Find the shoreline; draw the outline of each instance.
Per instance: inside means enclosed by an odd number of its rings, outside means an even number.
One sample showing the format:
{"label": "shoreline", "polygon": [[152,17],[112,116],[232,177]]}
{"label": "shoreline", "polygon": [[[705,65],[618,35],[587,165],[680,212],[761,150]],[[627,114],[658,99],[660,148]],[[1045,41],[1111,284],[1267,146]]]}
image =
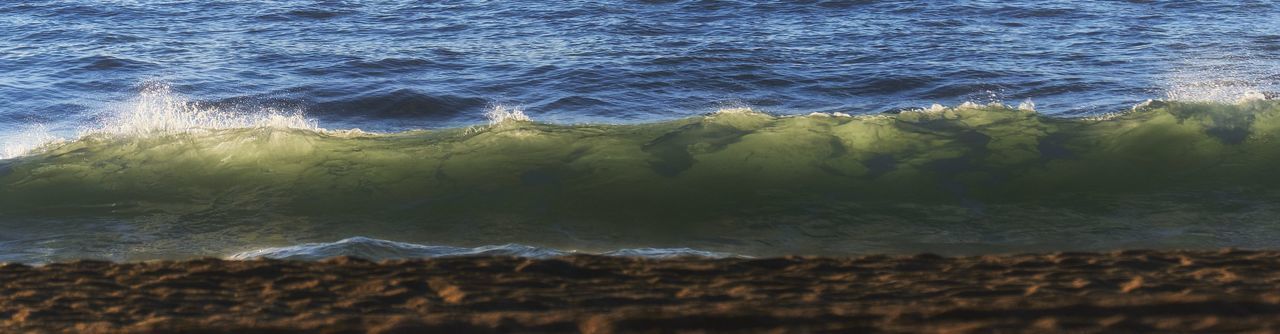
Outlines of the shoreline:
{"label": "shoreline", "polygon": [[1215,251],[1165,251],[1133,250],[1104,253],[1060,253],[948,257],[926,254],[912,256],[808,257],[701,259],[697,258],[653,259],[575,255],[546,259],[502,257],[460,257],[373,262],[345,257],[313,262],[272,260],[241,261],[213,259],[127,263],[80,261],[35,266],[0,264],[0,331],[101,333],[190,332],[331,332],[335,333],[496,332],[570,332],[603,333],[694,331],[719,332],[1030,332],[1163,331],[1230,332],[1280,330],[1280,251],[1230,250]]}

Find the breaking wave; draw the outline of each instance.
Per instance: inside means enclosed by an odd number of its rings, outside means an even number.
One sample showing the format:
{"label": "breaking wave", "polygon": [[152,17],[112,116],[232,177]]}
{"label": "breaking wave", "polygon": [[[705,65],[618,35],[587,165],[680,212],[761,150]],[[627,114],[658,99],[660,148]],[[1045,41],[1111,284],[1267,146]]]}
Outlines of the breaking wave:
{"label": "breaking wave", "polygon": [[[779,116],[741,107],[700,116],[651,123],[558,125],[532,121],[517,108],[494,107],[489,124],[470,127],[385,133],[326,130],[298,114],[226,115],[159,94],[142,97],[135,112],[104,119],[100,128],[0,161],[0,219],[16,226],[107,219],[125,224],[110,229],[154,233],[150,245],[229,245],[212,241],[268,229],[307,236],[305,241],[359,235],[447,244],[499,245],[514,241],[557,248],[409,246],[362,240],[257,251],[267,257],[351,255],[383,257],[489,254],[527,255],[572,248],[617,249],[626,246],[691,247],[738,254],[834,254],[911,251],[1019,250],[1157,246],[1246,246],[1269,242],[1280,235],[1269,223],[1280,211],[1280,179],[1273,171],[1280,162],[1280,101],[1251,99],[1235,103],[1150,101],[1123,113],[1084,118],[1060,118],[1038,114],[1030,101],[1019,106],[965,104],[873,115],[831,113]],[[670,250],[629,248],[616,253],[650,256]]]}
{"label": "breaking wave", "polygon": [[731,109],[700,117],[633,125],[557,125],[532,122],[517,109],[495,108],[489,126],[382,134],[324,130],[298,115],[229,116],[159,97],[144,96],[144,107],[103,122],[107,125],[76,139],[57,142],[0,164],[0,206],[12,213],[111,207],[117,213],[174,205],[208,206],[211,194],[254,202],[261,206],[301,214],[422,209],[443,198],[463,207],[485,207],[497,200],[528,204],[536,201],[564,209],[636,206],[638,200],[663,205],[713,207],[722,200],[738,203],[772,202],[805,198],[931,202],[956,200],[998,203],[1074,193],[1113,193],[1256,186],[1277,180],[1268,171],[1279,162],[1280,109],[1276,101],[1255,100],[1234,104],[1173,102],[1149,102],[1128,113],[1091,118],[1069,119],[1041,116],[1028,107],[970,104],[868,116],[817,113],[804,116],[774,116],[747,109]]}
{"label": "breaking wave", "polygon": [[[153,83],[144,86],[138,96],[109,108],[95,122],[81,128],[76,138],[96,137],[139,138],[181,134],[202,133],[221,130],[257,128],[292,129],[322,131],[315,120],[306,118],[300,111],[286,111],[273,108],[255,108],[248,110],[237,110],[191,101],[178,94],[173,93],[169,85],[162,83]],[[57,145],[69,140],[52,133],[43,125],[35,124],[13,136],[8,137],[0,148],[0,160],[25,155],[35,150]]]}

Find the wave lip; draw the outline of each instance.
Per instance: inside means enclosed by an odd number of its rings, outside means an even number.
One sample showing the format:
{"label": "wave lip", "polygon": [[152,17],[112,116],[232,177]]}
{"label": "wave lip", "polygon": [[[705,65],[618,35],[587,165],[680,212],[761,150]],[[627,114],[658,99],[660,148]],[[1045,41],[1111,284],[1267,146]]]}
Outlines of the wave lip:
{"label": "wave lip", "polygon": [[[376,261],[394,259],[452,257],[479,256],[508,256],[528,258],[548,258],[581,253],[574,251],[563,251],[557,249],[516,244],[492,245],[476,247],[460,247],[416,244],[363,237],[352,237],[333,242],[325,243],[308,243],[290,246],[259,249],[237,253],[225,258],[232,260],[247,260],[265,258],[271,259],[312,261],[341,256],[350,256]],[[636,248],[634,249],[622,249],[600,253],[604,256],[654,258],[696,257],[713,258],[742,257],[733,254],[698,250],[687,248]]]}
{"label": "wave lip", "polygon": [[163,84],[147,86],[140,95],[118,112],[103,120],[98,129],[88,132],[138,137],[223,129],[258,128],[302,129],[316,131],[321,130],[315,121],[304,117],[299,113],[287,113],[270,109],[254,114],[242,114],[192,102],[171,92],[170,86]]}

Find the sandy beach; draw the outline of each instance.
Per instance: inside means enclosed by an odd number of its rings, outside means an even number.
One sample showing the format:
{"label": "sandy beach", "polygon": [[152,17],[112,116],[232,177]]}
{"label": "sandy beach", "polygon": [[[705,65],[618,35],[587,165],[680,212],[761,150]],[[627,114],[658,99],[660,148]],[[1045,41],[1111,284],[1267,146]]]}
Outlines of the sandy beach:
{"label": "sandy beach", "polygon": [[1271,332],[1280,328],[1280,251],[1128,251],[1108,253],[1063,253],[969,257],[913,256],[868,256],[852,258],[678,259],[661,260],[591,256],[574,256],[540,260],[502,257],[447,258],[374,262],[345,257],[316,262],[263,260],[231,261],[215,259],[137,263],[83,261],[35,266],[9,264],[0,267],[0,327],[5,332],[143,333],[164,332],[319,332],[323,333],[540,332],[625,333],[636,332],[992,332],[1103,332],[1110,331]]}

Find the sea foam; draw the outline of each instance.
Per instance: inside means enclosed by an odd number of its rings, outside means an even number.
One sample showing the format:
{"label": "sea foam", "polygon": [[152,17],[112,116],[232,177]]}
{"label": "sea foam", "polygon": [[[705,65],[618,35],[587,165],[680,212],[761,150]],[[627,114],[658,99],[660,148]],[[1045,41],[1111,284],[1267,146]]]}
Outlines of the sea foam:
{"label": "sea foam", "polygon": [[98,125],[86,130],[85,134],[101,133],[131,136],[141,136],[170,134],[196,131],[241,128],[265,128],[298,129],[317,131],[322,130],[316,121],[305,117],[301,111],[286,112],[275,108],[264,108],[247,112],[236,112],[210,105],[191,101],[183,96],[173,92],[168,84],[155,84],[146,86],[137,97],[117,108],[110,110]]}
{"label": "sea foam", "polygon": [[236,253],[225,258],[233,260],[248,260],[262,258],[294,260],[318,260],[340,256],[351,256],[374,260],[474,256],[509,256],[531,258],[546,258],[577,254],[594,254],[608,256],[654,258],[692,257],[713,258],[746,257],[741,255],[684,248],[642,248],[622,249],[598,253],[584,253],[518,244],[491,245],[475,247],[461,247],[418,244],[362,237],[352,237],[333,242],[307,243],[290,246],[265,248]]}

